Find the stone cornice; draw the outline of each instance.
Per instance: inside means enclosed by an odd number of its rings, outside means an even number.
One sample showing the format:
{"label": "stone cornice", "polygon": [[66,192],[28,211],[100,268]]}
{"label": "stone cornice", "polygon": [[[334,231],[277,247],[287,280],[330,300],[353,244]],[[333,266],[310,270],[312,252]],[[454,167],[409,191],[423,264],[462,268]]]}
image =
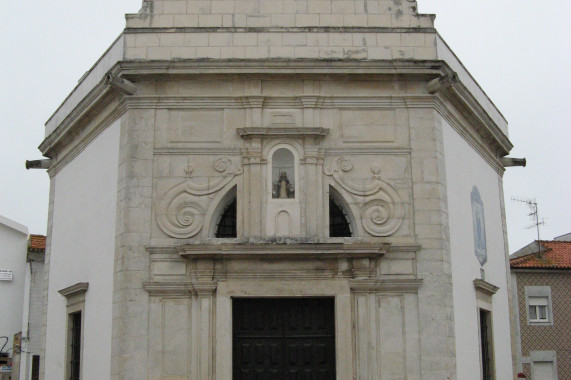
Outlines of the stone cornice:
{"label": "stone cornice", "polygon": [[[374,251],[374,254],[381,253],[388,256],[392,253],[415,253],[421,250],[421,246],[417,245],[393,245],[389,243],[372,243],[368,242],[343,244],[344,243],[323,243],[317,242],[288,244],[283,242],[270,242],[258,244],[254,243],[244,243],[235,238],[236,242],[227,243],[220,241],[225,239],[206,239],[193,243],[176,246],[147,246],[146,249],[151,255],[176,255],[180,254],[184,255],[188,251],[198,253],[207,251],[213,247],[215,253],[231,251],[235,247],[239,247],[237,252],[246,251],[252,247],[256,247],[257,252],[254,257],[258,259],[261,252],[269,250],[274,251],[280,248],[282,252],[290,250],[303,250],[314,249],[314,252],[361,252]],[[328,256],[321,255],[318,257],[323,258]]]}
{"label": "stone cornice", "polygon": [[358,293],[369,293],[373,292],[384,293],[416,293],[423,283],[423,279],[400,279],[378,280],[357,280],[350,280],[351,291]]}
{"label": "stone cornice", "polygon": [[[50,178],[57,174],[57,173],[83,151],[86,146],[110,125],[115,121],[120,118],[127,108],[125,107],[124,103],[120,103],[100,122],[98,123],[83,135],[75,136],[74,134],[73,138],[77,138],[77,140],[70,150],[60,157],[58,152],[55,162],[47,171]],[[66,144],[62,141],[57,143],[60,144]],[[45,154],[50,154],[49,151]]]}
{"label": "stone cornice", "polygon": [[166,295],[178,295],[185,296],[191,295],[195,293],[193,287],[192,282],[186,281],[179,281],[175,282],[143,282],[143,288],[151,295],[165,296]]}
{"label": "stone cornice", "polygon": [[67,298],[68,298],[84,294],[88,291],[89,283],[85,282],[80,282],[66,288],[62,289],[58,291],[61,295]]}
{"label": "stone cornice", "polygon": [[499,287],[480,279],[474,279],[473,283],[476,290],[484,293],[491,296],[492,295],[496,293],[499,289]]}
{"label": "stone cornice", "polygon": [[462,107],[469,111],[470,118],[477,131],[479,131],[482,137],[491,142],[495,142],[498,146],[498,156],[506,156],[513,147],[513,146],[506,135],[501,132],[499,128],[493,127],[494,123],[484,109],[478,104],[476,99],[472,96],[467,88],[458,81],[444,91],[448,94],[448,99],[459,108]]}
{"label": "stone cornice", "polygon": [[[245,61],[239,60],[186,60],[182,61],[123,61],[116,64],[111,71],[116,77],[123,77],[136,82],[144,77],[189,76],[205,74],[254,76],[259,78],[265,75],[363,75],[384,77],[397,75],[417,80],[428,80],[450,74],[451,70],[444,61],[435,61],[389,60],[385,61],[313,60],[258,60]],[[508,139],[495,124],[466,88],[460,83],[455,83],[436,95],[425,95],[374,97],[321,97],[317,107],[329,108],[344,107],[433,107],[446,118],[450,120],[454,118],[449,104],[459,108],[468,118],[472,126],[468,126],[457,120],[452,124],[486,160],[500,174],[504,173],[499,158],[507,154],[512,146]],[[84,123],[85,117],[115,99],[121,99],[117,104],[123,106],[112,116],[116,119],[128,108],[171,107],[211,107],[217,104],[221,107],[244,107],[242,99],[229,99],[229,97],[212,97],[200,99],[196,97],[172,97],[142,96],[126,96],[113,89],[102,80],[42,143],[39,148],[48,157],[55,158],[54,167],[50,172],[54,173],[78,153],[91,140],[84,138],[72,154],[67,153],[65,157],[58,157],[61,147],[65,144],[77,144],[65,138],[75,132]],[[276,107],[300,107],[302,103],[299,97],[265,98],[264,104]]]}
{"label": "stone cornice", "polygon": [[242,150],[238,148],[226,147],[214,148],[192,147],[157,147],[153,150],[155,155],[241,155]]}
{"label": "stone cornice", "polygon": [[442,99],[436,98],[434,105],[435,109],[466,142],[491,166],[499,175],[503,175],[505,169],[501,163],[498,155],[493,152],[482,140],[482,138],[474,129],[465,127],[465,124],[456,117]]}
{"label": "stone cornice", "polygon": [[53,149],[62,139],[66,134],[70,133],[70,130],[77,125],[78,120],[82,120],[86,114],[92,110],[92,108],[104,101],[108,100],[111,90],[112,89],[102,81],[89,92],[75,108],[50,135],[47,136],[38,148],[45,156],[50,157]]}
{"label": "stone cornice", "polygon": [[337,74],[344,75],[353,74],[382,75],[413,75],[424,76],[431,79],[444,74],[446,63],[442,61],[394,60],[370,60],[326,59],[300,59],[294,60],[269,58],[257,60],[219,59],[215,60],[207,59],[161,60],[134,60],[122,61],[117,64],[120,68],[121,75],[130,80],[139,76],[159,75],[234,74],[251,74],[258,77],[262,75],[307,74]]}
{"label": "stone cornice", "polygon": [[375,258],[384,255],[391,245],[387,244],[335,244],[327,243],[321,244],[317,243],[299,244],[189,244],[180,246],[176,248],[179,254],[183,257],[191,259],[214,259],[218,260],[237,259],[259,259],[270,260],[293,259],[305,260],[310,259],[333,259],[350,257],[351,258]]}

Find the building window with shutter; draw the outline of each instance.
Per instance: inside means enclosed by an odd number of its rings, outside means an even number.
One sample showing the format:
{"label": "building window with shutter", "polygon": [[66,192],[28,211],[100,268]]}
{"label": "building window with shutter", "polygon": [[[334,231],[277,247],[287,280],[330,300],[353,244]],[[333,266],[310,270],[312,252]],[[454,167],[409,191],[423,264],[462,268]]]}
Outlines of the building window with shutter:
{"label": "building window with shutter", "polygon": [[549,286],[526,286],[525,288],[527,309],[527,319],[529,325],[547,325],[552,324],[553,321],[551,299],[551,290]]}
{"label": "building window with shutter", "polygon": [[529,297],[528,302],[529,318],[530,322],[549,322],[548,315],[548,297]]}

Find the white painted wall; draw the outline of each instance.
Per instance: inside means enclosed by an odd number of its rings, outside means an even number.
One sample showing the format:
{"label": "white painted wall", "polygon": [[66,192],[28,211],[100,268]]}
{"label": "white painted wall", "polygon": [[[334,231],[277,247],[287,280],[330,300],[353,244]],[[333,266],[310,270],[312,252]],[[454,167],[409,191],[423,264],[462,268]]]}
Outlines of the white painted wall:
{"label": "white painted wall", "polygon": [[[12,281],[0,281],[0,336],[6,336],[10,339],[3,352],[5,352],[13,347],[13,336],[22,330],[22,316],[24,295],[27,246],[28,231],[26,227],[4,217],[0,216],[0,269],[13,271],[13,277]],[[0,349],[4,345],[5,339],[0,339]],[[12,349],[9,353],[12,357]]]}
{"label": "white painted wall", "polygon": [[55,192],[49,273],[45,368],[45,380],[60,380],[64,378],[65,362],[66,313],[66,300],[58,291],[80,282],[89,282],[89,288],[85,296],[83,348],[83,380],[101,380],[110,378],[113,275],[115,244],[115,230],[117,190],[118,157],[120,133],[120,124],[118,120],[98,136],[70,163],[55,176]]}
{"label": "white painted wall", "polygon": [[453,290],[458,379],[467,380],[479,380],[481,371],[480,364],[477,305],[473,280],[480,277],[480,264],[474,253],[474,242],[472,222],[471,193],[473,186],[477,186],[483,201],[484,207],[488,260],[484,265],[486,281],[500,288],[493,298],[493,308],[492,312],[496,375],[496,379],[513,379],[512,373],[508,295],[500,199],[499,176],[447,122],[443,120],[443,138],[444,142],[450,236],[450,247],[452,255]]}

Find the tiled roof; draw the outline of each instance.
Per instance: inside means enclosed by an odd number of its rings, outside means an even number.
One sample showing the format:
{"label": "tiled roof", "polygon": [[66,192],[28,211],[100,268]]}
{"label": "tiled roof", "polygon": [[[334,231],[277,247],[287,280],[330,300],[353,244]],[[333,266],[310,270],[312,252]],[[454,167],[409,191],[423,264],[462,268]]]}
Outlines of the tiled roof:
{"label": "tiled roof", "polygon": [[537,250],[532,253],[510,259],[510,268],[525,268],[548,269],[571,269],[571,241],[540,241],[542,247],[541,254],[539,256]]}
{"label": "tiled roof", "polygon": [[37,235],[31,234],[29,238],[28,248],[31,250],[40,251],[44,251],[46,247],[46,236],[41,235]]}

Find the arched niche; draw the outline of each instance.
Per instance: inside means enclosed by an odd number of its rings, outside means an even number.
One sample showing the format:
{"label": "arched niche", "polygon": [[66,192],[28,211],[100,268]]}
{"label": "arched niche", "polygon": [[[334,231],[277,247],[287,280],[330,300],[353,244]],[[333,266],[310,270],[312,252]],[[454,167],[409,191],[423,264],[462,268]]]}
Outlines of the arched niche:
{"label": "arched niche", "polygon": [[[219,200],[217,205],[212,214],[210,222],[208,237],[214,238],[216,237],[229,238],[233,238],[237,237],[237,186],[235,185],[226,192],[223,197]],[[226,233],[221,236],[220,235],[219,227],[223,227],[226,231],[233,228],[235,232],[234,236],[230,236]],[[220,226],[222,222],[224,226]],[[234,220],[230,220],[231,217]],[[233,222],[233,226],[230,224]]]}
{"label": "arched niche", "polygon": [[[329,186],[329,195],[328,214],[329,220],[328,227],[329,225],[328,237],[350,237],[357,236],[357,230],[354,216],[348,203],[342,195],[333,186]],[[332,226],[332,222],[336,224],[336,226]]]}
{"label": "arched niche", "polygon": [[272,199],[286,199],[295,198],[295,174],[296,170],[295,161],[293,154],[289,149],[284,148],[280,148],[275,150],[272,156],[272,163],[271,167],[272,173]]}
{"label": "arched niche", "polygon": [[299,178],[299,156],[297,150],[289,144],[280,144],[273,147],[268,153],[268,170],[267,174],[268,180],[268,198],[274,201],[285,201],[298,199],[300,190],[298,178]]}

